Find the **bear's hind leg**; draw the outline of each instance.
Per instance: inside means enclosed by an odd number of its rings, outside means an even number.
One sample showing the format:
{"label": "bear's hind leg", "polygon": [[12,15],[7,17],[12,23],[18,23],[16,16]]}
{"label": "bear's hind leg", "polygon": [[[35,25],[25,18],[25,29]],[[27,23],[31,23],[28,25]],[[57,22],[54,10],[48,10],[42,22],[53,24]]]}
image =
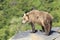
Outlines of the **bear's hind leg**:
{"label": "bear's hind leg", "polygon": [[51,29],[51,25],[49,23],[48,28],[47,32],[48,31],[47,33],[50,35]]}
{"label": "bear's hind leg", "polygon": [[49,29],[48,25],[45,23],[44,25],[45,35],[49,35],[48,29]]}
{"label": "bear's hind leg", "polygon": [[49,25],[48,23],[48,34],[50,35],[51,34],[52,22],[52,20]]}
{"label": "bear's hind leg", "polygon": [[51,28],[50,24],[47,24],[46,26],[45,33],[46,31],[46,35],[50,35],[51,29]]}

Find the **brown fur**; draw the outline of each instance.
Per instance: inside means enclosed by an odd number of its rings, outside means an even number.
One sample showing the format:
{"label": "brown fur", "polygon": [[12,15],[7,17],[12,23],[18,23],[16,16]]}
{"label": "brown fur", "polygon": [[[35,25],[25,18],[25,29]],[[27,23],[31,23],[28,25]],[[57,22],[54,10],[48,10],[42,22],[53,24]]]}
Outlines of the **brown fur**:
{"label": "brown fur", "polygon": [[[39,10],[33,10],[25,14],[25,16],[23,16],[23,21],[29,22],[31,25],[32,26],[32,32],[35,32],[35,28],[34,25],[36,23],[38,24],[41,25],[43,31],[45,31],[48,36],[51,30],[51,27],[52,27],[52,19],[54,18],[48,12],[40,11]],[[26,19],[28,20],[26,21]],[[27,18],[26,17],[27,17]],[[26,18],[26,19],[25,18]],[[24,19],[25,19],[25,20]]]}

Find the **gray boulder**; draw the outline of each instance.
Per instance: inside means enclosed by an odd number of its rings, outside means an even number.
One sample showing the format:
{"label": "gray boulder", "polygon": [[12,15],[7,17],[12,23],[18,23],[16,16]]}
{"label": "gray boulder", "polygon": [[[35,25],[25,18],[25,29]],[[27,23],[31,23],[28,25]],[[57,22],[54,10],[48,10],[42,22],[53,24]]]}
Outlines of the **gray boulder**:
{"label": "gray boulder", "polygon": [[39,31],[35,33],[30,33],[31,31],[20,32],[15,35],[11,38],[8,40],[60,40],[60,27],[53,27],[51,31],[51,33],[48,37],[46,34],[45,36],[43,32]]}

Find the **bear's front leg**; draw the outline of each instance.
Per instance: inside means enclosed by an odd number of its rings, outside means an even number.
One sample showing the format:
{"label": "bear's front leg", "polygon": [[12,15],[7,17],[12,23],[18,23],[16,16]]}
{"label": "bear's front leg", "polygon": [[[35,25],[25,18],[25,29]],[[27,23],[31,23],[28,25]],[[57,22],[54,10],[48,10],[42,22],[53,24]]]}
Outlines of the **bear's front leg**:
{"label": "bear's front leg", "polygon": [[42,28],[43,29],[39,31],[44,32],[45,32],[44,27],[45,26],[41,26]]}
{"label": "bear's front leg", "polygon": [[32,23],[30,23],[32,28],[32,32],[30,33],[36,33],[38,31],[34,29],[36,28],[35,27],[34,23],[30,22]]}

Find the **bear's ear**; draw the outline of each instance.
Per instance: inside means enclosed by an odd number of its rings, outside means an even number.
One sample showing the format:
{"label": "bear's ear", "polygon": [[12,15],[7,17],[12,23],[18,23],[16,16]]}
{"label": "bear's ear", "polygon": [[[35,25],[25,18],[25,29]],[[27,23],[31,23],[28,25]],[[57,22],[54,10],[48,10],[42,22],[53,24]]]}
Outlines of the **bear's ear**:
{"label": "bear's ear", "polygon": [[26,15],[27,17],[29,13],[26,13]]}
{"label": "bear's ear", "polygon": [[28,16],[28,14],[25,15]]}
{"label": "bear's ear", "polygon": [[29,20],[29,15],[27,13],[26,15],[28,18]]}

